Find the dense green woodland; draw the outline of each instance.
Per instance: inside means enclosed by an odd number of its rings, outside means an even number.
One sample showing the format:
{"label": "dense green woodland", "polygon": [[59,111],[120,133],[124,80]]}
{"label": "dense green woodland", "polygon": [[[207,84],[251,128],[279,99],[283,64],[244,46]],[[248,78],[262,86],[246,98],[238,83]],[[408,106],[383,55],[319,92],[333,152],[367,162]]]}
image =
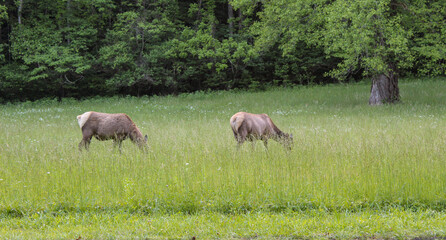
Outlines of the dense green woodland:
{"label": "dense green woodland", "polygon": [[271,85],[287,86],[295,84],[315,84],[343,81],[354,81],[365,78],[372,79],[370,104],[377,95],[377,101],[399,101],[398,77],[446,75],[446,1],[440,0],[231,0],[63,0],[5,0],[0,2],[0,102],[34,100],[47,97],[61,99],[65,97],[81,98],[98,95],[133,95],[174,94],[199,90],[246,89],[261,89]]}

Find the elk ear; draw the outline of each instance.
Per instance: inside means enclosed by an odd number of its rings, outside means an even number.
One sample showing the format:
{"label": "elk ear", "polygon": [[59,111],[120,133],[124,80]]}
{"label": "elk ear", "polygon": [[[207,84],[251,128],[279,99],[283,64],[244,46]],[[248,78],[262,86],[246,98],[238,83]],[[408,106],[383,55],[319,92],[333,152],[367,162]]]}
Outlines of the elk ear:
{"label": "elk ear", "polygon": [[146,143],[148,141],[148,137],[149,136],[145,135],[144,140]]}

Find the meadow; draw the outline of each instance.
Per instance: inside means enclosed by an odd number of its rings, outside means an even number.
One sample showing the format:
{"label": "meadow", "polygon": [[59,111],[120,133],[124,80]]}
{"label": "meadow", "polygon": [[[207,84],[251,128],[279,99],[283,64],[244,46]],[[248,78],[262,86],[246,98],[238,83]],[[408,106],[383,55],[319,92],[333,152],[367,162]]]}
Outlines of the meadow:
{"label": "meadow", "polygon": [[[397,238],[446,236],[446,88],[445,79],[407,79],[400,82],[401,104],[370,107],[367,103],[370,87],[368,82],[349,84],[272,89],[262,92],[229,91],[187,94],[176,96],[94,98],[81,101],[67,99],[60,103],[50,100],[0,105],[0,238],[17,239],[53,238],[112,239],[140,238],[185,239],[195,236],[200,239],[219,238]],[[112,147],[112,142],[92,140],[89,152],[77,150],[82,135],[75,116],[91,110],[112,113],[123,112],[128,114],[149,139],[149,152],[143,153],[128,140],[124,141],[121,153]],[[289,151],[271,140],[267,151],[259,141],[253,146],[246,142],[238,152],[228,119],[238,111],[268,114],[282,131],[292,133],[294,137],[293,149]]]}

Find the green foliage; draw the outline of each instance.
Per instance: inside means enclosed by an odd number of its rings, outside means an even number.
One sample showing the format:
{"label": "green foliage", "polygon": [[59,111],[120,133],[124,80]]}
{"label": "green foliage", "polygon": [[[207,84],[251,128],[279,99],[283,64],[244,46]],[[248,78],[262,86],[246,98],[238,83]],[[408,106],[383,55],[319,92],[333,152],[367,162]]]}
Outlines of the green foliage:
{"label": "green foliage", "polygon": [[406,6],[408,13],[404,18],[404,21],[409,25],[413,35],[411,42],[412,48],[414,52],[417,66],[416,71],[421,75],[442,75],[446,74],[446,33],[446,21],[444,17],[446,14],[446,2],[442,1],[415,1],[412,6]]}
{"label": "green foliage", "polygon": [[[395,71],[403,75],[445,75],[445,3],[438,1],[367,0],[301,1],[283,0],[279,1],[237,0],[182,1],[174,0],[153,1],[71,0],[64,1],[36,0],[22,1],[6,1],[0,4],[0,63],[3,70],[0,74],[0,92],[5,100],[15,100],[38,99],[42,97],[78,97],[114,94],[147,95],[189,92],[211,89],[263,89],[268,86],[288,86],[298,84],[329,83],[347,79],[358,80],[364,76]],[[20,73],[8,72],[20,68]]]}
{"label": "green foliage", "polygon": [[[31,11],[30,8],[33,2],[26,2],[23,9],[24,13],[31,12],[25,19],[22,24],[14,24],[10,36],[10,44],[8,47],[10,61],[4,65],[3,69],[10,69],[19,68],[27,73],[19,73],[26,77],[18,81],[28,83],[21,86],[20,89],[26,89],[26,98],[35,99],[44,96],[52,96],[56,95],[63,97],[63,91],[57,94],[57,91],[69,88],[87,71],[92,68],[93,57],[90,51],[92,46],[96,40],[97,30],[81,19],[74,16],[70,10],[68,3],[66,7],[57,3],[48,3],[48,7],[55,7],[52,9],[58,13],[54,16],[38,14],[38,11]],[[5,82],[10,82],[16,74],[4,72],[2,74]],[[13,84],[9,84],[8,89],[17,92]],[[22,99],[22,97],[14,96],[10,95],[12,99]],[[45,4],[40,1],[39,4]],[[35,94],[31,93],[33,90]]]}
{"label": "green foliage", "polygon": [[39,92],[41,86],[38,84],[33,84],[34,82],[28,81],[29,77],[28,67],[26,65],[14,64],[9,64],[0,67],[0,93],[1,97],[0,101],[13,99],[20,100],[27,100],[27,96],[35,96],[38,98],[45,97],[35,92]]}
{"label": "green foliage", "polygon": [[[251,31],[257,36],[256,43],[258,51],[267,48],[273,48],[277,42],[285,55],[295,52],[296,47],[303,43],[312,46],[319,46],[324,50],[326,58],[335,57],[343,60],[332,70],[330,75],[339,79],[346,79],[356,70],[360,69],[366,75],[373,75],[397,70],[401,71],[413,69],[415,63],[419,64],[416,68],[422,74],[444,74],[444,46],[445,42],[444,35],[444,11],[445,7],[443,2],[417,1],[409,2],[393,0],[374,1],[368,0],[355,1],[341,0],[328,2],[324,1],[299,1],[285,0],[283,1],[262,1],[263,11],[257,13],[260,20],[251,25]],[[251,0],[233,0],[236,6],[241,7],[252,4]]]}
{"label": "green foliage", "polygon": [[0,20],[2,21],[8,19],[7,8],[5,5],[0,4]]}
{"label": "green foliage", "polygon": [[345,60],[333,74],[340,77],[352,67],[365,67],[365,74],[373,74],[387,73],[392,70],[390,65],[396,63],[398,68],[409,67],[413,58],[408,48],[408,40],[410,33],[406,31],[401,24],[401,16],[397,15],[391,8],[391,1],[379,1],[377,5],[375,1],[337,1],[332,4],[325,6],[323,16],[325,21],[324,34],[322,38],[322,44],[328,54],[340,57]]}
{"label": "green foliage", "polygon": [[[192,87],[197,84],[199,89],[229,89],[235,86],[237,80],[243,72],[244,62],[249,60],[249,50],[251,46],[245,42],[238,42],[233,38],[219,40],[212,36],[212,29],[206,27],[203,29],[195,30],[191,28],[186,28],[182,33],[178,40],[173,40],[172,43],[173,48],[169,52],[169,56],[173,59],[179,60],[174,63],[174,67],[180,84],[191,79],[196,79],[200,82],[191,82]],[[194,89],[185,88],[186,91],[191,91]]]}
{"label": "green foliage", "polygon": [[91,67],[87,57],[80,55],[85,50],[91,36],[95,34],[95,30],[90,28],[81,26],[80,28],[75,29],[65,32],[72,42],[69,44],[64,44],[64,40],[61,36],[65,33],[50,26],[41,25],[31,27],[19,26],[16,31],[12,33],[11,40],[12,38],[11,53],[15,60],[22,60],[24,64],[30,67],[30,78],[27,80],[31,81],[50,78],[50,76],[55,77],[69,73],[80,74]]}
{"label": "green foliage", "polygon": [[100,56],[99,61],[106,67],[110,68],[114,76],[107,81],[109,86],[117,88],[124,87],[135,87],[139,90],[141,88],[149,88],[160,85],[166,85],[168,81],[169,75],[165,76],[164,72],[170,69],[162,69],[162,66],[171,64],[166,59],[165,52],[169,49],[165,49],[167,40],[176,34],[178,26],[175,25],[171,16],[175,14],[176,9],[165,7],[167,3],[160,2],[156,3],[151,3],[147,8],[140,3],[135,6],[136,10],[118,14],[113,29],[108,31],[105,40],[106,44],[99,51]]}

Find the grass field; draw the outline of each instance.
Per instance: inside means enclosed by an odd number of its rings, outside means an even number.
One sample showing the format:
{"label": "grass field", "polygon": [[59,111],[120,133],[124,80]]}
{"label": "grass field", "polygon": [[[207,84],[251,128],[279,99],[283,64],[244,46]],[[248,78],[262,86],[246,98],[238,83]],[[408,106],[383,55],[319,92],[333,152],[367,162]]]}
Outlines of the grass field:
{"label": "grass field", "polygon": [[[0,238],[72,238],[92,239],[117,238],[225,238],[355,238],[360,237],[381,238],[446,237],[446,79],[400,81],[401,104],[372,107],[367,104],[370,86],[366,83],[278,89],[261,92],[224,92],[185,94],[175,97],[127,98],[98,98],[81,101],[67,100],[61,103],[50,101],[4,105],[0,106]],[[89,151],[80,153],[77,148],[82,136],[75,116],[90,110],[113,113],[126,112],[149,138],[150,152],[142,153],[129,141],[124,141],[121,154],[113,148],[111,141],[100,142],[93,139]],[[238,111],[267,113],[280,129],[294,135],[293,151],[286,151],[279,143],[271,142],[267,152],[259,141],[254,148],[247,143],[237,152],[228,119]]]}

